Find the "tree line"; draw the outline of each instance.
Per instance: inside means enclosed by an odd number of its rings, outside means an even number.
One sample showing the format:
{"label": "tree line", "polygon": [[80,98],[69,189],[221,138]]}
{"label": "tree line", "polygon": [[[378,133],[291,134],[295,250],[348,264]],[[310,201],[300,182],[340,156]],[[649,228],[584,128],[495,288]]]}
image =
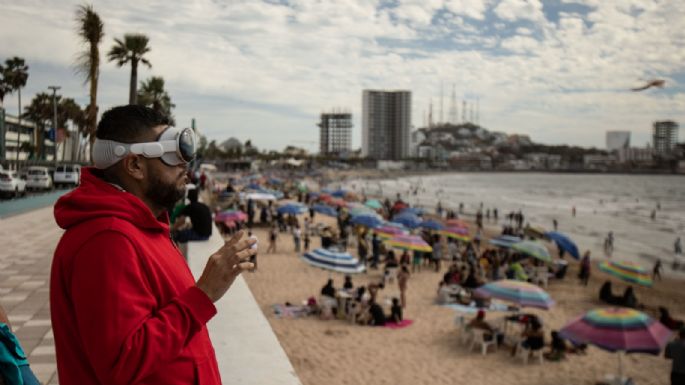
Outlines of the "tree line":
{"label": "tree line", "polygon": [[[82,108],[74,99],[56,95],[54,102],[57,106],[57,127],[65,128],[70,122],[80,137],[87,137],[92,148],[95,138],[99,108],[97,102],[97,96],[100,71],[100,46],[104,38],[104,23],[91,5],[81,5],[76,8],[75,18],[77,36],[83,47],[74,64],[75,72],[84,79],[84,85],[89,85],[89,104]],[[130,66],[129,104],[138,104],[150,107],[166,115],[173,121],[172,110],[175,106],[171,100],[162,77],[153,76],[141,82],[138,90],[138,66],[142,64],[152,69],[152,65],[146,56],[151,50],[149,39],[145,34],[126,34],[121,38],[114,38],[114,44],[107,53],[108,61],[113,62],[119,67]],[[35,147],[29,142],[21,143],[17,156],[20,151],[29,151],[32,158],[45,159],[44,141],[47,127],[53,127],[53,96],[46,92],[37,93],[22,111],[21,90],[26,86],[29,76],[29,67],[24,58],[12,57],[0,64],[0,106],[4,105],[4,97],[16,93],[18,102],[18,117],[20,126],[22,118],[36,124],[37,131]]]}

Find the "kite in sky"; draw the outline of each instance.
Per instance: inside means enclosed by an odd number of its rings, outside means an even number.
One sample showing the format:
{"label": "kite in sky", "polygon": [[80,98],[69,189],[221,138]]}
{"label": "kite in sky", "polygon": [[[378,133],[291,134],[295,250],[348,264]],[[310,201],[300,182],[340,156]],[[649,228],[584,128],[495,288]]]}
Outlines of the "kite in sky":
{"label": "kite in sky", "polygon": [[659,79],[653,79],[643,86],[637,88],[633,88],[630,90],[635,91],[640,91],[648,89],[652,87],[654,87],[663,88],[665,84],[665,80]]}

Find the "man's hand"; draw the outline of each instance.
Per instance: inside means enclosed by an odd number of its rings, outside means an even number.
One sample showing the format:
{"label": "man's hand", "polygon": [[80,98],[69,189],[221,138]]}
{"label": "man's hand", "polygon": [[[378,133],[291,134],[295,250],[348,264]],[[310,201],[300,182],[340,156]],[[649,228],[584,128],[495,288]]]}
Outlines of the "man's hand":
{"label": "man's hand", "polygon": [[244,232],[240,231],[232,237],[229,241],[225,242],[224,246],[215,253],[209,257],[208,261],[204,270],[196,285],[199,288],[214,302],[218,301],[226,292],[240,273],[253,268],[253,264],[249,262],[250,257],[256,254],[258,250],[250,248],[257,240],[244,237]]}

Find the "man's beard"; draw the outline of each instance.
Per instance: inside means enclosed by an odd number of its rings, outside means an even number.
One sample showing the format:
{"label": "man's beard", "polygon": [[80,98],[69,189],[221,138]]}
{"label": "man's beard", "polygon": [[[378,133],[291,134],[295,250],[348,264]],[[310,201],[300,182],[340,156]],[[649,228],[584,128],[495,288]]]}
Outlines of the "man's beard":
{"label": "man's beard", "polygon": [[159,176],[153,175],[151,178],[151,183],[145,194],[148,199],[155,204],[168,210],[172,210],[177,202],[185,196],[185,186],[178,188],[177,185],[178,180],[171,183],[165,183]]}

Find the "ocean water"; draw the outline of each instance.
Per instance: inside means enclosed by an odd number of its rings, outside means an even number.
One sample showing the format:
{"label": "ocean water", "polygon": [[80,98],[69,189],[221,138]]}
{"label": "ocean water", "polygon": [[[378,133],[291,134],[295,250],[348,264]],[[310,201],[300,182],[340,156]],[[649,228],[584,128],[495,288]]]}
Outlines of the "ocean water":
{"label": "ocean water", "polygon": [[[604,258],[603,243],[608,232],[613,230],[615,246],[612,259],[637,261],[650,269],[657,258],[667,266],[675,259],[674,242],[679,235],[685,243],[685,177],[666,175],[618,175],[584,174],[516,173],[455,173],[426,176],[415,176],[396,179],[364,180],[348,181],[344,186],[369,195],[379,195],[394,198],[398,192],[405,201],[434,211],[439,200],[443,207],[457,209],[461,201],[467,216],[474,215],[482,203],[484,210],[497,208],[499,212],[499,222],[485,220],[486,227],[496,227],[506,223],[504,216],[508,212],[521,210],[530,225],[552,230],[554,218],[558,221],[558,231],[568,234],[577,243],[580,251],[591,250],[594,258]],[[656,220],[651,219],[652,210],[656,210]],[[572,217],[572,209],[575,205],[577,215]],[[412,190],[417,188],[418,192],[415,196]]]}

